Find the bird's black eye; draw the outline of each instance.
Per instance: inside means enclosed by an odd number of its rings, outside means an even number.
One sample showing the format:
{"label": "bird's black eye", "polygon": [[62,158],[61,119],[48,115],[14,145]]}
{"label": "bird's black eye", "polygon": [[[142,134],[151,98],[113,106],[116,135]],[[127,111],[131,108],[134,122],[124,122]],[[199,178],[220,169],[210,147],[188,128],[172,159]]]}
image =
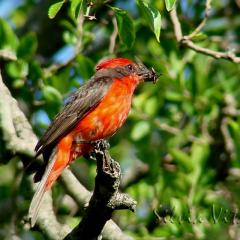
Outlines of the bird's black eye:
{"label": "bird's black eye", "polygon": [[132,70],[134,69],[132,64],[127,65],[127,67],[130,71],[134,71]]}

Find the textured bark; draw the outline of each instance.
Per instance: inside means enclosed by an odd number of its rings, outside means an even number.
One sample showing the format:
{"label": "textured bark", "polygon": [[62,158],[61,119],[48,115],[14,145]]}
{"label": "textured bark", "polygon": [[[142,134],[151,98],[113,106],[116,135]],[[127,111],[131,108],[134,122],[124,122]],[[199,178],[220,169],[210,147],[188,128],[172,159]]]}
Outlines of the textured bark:
{"label": "textured bark", "polygon": [[126,194],[118,192],[121,176],[121,172],[119,164],[110,157],[109,153],[106,148],[106,144],[101,144],[104,142],[100,142],[95,150],[95,155],[97,163],[97,175],[95,181],[95,187],[94,191],[84,215],[80,224],[64,239],[84,239],[93,240],[98,238],[102,231],[105,224],[111,217],[114,210],[121,209],[128,209],[134,211],[136,206],[136,202],[130,197]]}

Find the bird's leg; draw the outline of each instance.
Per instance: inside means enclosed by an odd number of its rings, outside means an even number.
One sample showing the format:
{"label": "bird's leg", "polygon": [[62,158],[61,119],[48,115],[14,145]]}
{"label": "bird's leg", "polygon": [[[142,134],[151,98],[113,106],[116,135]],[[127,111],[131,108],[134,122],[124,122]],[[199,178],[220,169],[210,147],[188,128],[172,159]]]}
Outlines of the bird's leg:
{"label": "bird's leg", "polygon": [[[115,166],[114,161],[110,156],[107,150],[108,149],[110,148],[110,145],[107,140],[103,139],[92,141],[87,141],[77,137],[74,139],[74,143],[78,145],[79,144],[89,144],[93,145],[94,149],[93,151],[89,153],[84,155],[85,158],[97,161],[99,165],[100,164],[101,164],[102,170],[106,173],[112,174],[114,175],[116,171],[118,171]],[[99,158],[99,162],[98,160]]]}
{"label": "bird's leg", "polygon": [[98,166],[101,167],[104,173],[112,175],[116,175],[119,169],[116,169],[116,165],[114,160],[111,157],[107,149],[109,149],[110,145],[109,144],[105,139],[103,139],[95,141],[94,146],[94,151]]}
{"label": "bird's leg", "polygon": [[111,168],[111,164],[112,160],[107,151],[105,151],[109,148],[109,144],[106,140],[102,139],[101,140],[97,140],[94,145],[94,150],[96,157],[99,161],[98,160],[98,165],[100,164],[103,171],[103,172],[107,173],[109,172]]}
{"label": "bird's leg", "polygon": [[95,149],[99,149],[103,150],[111,148],[110,147],[110,145],[107,140],[103,139],[95,140],[90,140],[90,141],[82,139],[79,135],[75,137],[73,143],[78,144],[89,144],[93,145]]}
{"label": "bird's leg", "polygon": [[104,151],[110,148],[110,145],[107,140],[103,139],[99,139],[101,140],[92,141],[93,146],[94,144],[94,149],[100,151]]}
{"label": "bird's leg", "polygon": [[105,140],[103,139],[90,141],[84,140],[80,137],[82,136],[76,136],[74,139],[73,144],[77,146],[80,145],[84,144],[88,144],[93,145],[94,149],[94,150],[88,153],[84,154],[84,157],[87,159],[96,161],[95,150],[98,149],[100,151],[106,149],[108,149],[110,147],[109,143]]}
{"label": "bird's leg", "polygon": [[110,145],[107,140],[103,139],[86,141],[88,140],[83,140],[79,137],[76,137],[73,142],[74,143],[78,145],[79,144],[90,144],[94,146],[94,149],[98,149],[104,151],[102,150],[106,150],[110,148]]}

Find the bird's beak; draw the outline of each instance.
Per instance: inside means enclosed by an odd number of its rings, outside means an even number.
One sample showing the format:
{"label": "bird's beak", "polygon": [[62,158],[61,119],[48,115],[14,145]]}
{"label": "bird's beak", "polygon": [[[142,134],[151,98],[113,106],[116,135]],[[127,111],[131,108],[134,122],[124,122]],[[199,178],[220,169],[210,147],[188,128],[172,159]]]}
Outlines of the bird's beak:
{"label": "bird's beak", "polygon": [[139,65],[139,69],[137,73],[140,78],[143,82],[148,81],[150,82],[151,80],[153,83],[157,83],[156,82],[159,76],[157,74],[154,69],[155,68],[151,68],[150,70],[145,66],[142,64],[137,64]]}

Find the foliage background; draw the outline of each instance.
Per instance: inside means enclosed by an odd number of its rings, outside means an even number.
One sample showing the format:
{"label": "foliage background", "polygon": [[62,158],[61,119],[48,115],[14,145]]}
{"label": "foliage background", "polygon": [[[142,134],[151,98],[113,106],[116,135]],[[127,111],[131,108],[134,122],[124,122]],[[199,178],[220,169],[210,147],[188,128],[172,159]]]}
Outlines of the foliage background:
{"label": "foliage background", "polygon": [[[115,1],[94,1],[91,7],[83,1],[79,12],[81,1],[59,1],[54,7],[52,1],[42,0],[21,0],[7,1],[1,0],[0,7],[0,49],[8,52],[8,57],[1,56],[0,65],[4,81],[31,123],[35,131],[40,137],[71,92],[92,76],[95,64],[104,57],[122,56],[133,59],[137,57],[147,65],[153,67],[162,75],[156,85],[148,83],[139,87],[134,98],[132,111],[126,124],[110,141],[112,156],[120,162],[123,174],[123,182],[122,189],[138,201],[136,214],[125,211],[115,212],[114,219],[124,232],[137,239],[211,239],[215,237],[219,239],[239,239],[240,234],[238,226],[240,219],[238,211],[240,195],[239,187],[240,165],[239,161],[240,155],[239,137],[240,127],[239,109],[240,95],[239,81],[240,69],[239,63],[221,59],[216,59],[179,46],[174,34],[173,24],[163,0],[156,0],[140,2],[119,0]],[[24,227],[23,218],[26,214],[32,195],[28,188],[27,178],[18,156],[10,159],[0,134],[0,239],[10,239],[14,236],[21,239],[46,239],[39,229],[29,230]],[[239,53],[240,27],[240,2],[236,0],[212,0],[210,15],[202,31],[193,38],[193,42],[201,46],[218,51]],[[184,35],[188,35],[195,29],[204,17],[205,11],[205,1],[189,0],[178,0],[177,10]],[[71,198],[65,194],[63,187],[58,182],[53,189],[55,210],[60,221],[73,227],[77,224],[82,213]],[[93,190],[96,164],[81,158],[74,163],[72,168],[79,179],[89,190]],[[175,2],[168,0],[168,8]],[[158,41],[160,25],[161,24],[160,42]],[[131,179],[135,172],[138,176]],[[96,20],[91,20],[91,16],[95,16]],[[88,16],[83,18],[81,12]]]}

